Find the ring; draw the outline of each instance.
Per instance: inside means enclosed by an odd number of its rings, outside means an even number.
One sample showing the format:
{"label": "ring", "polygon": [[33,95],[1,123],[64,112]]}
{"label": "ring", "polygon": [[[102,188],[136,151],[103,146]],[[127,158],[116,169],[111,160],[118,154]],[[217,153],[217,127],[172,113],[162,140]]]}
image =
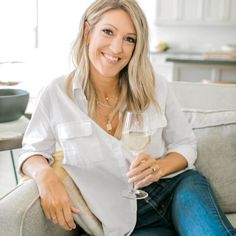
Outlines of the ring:
{"label": "ring", "polygon": [[157,169],[154,167],[150,167],[150,168],[152,172],[152,173],[156,172]]}

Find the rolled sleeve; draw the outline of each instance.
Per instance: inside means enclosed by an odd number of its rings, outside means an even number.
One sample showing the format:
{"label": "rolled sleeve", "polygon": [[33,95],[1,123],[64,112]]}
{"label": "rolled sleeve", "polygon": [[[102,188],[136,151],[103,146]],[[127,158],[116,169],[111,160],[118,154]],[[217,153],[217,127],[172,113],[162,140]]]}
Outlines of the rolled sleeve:
{"label": "rolled sleeve", "polygon": [[166,145],[167,153],[175,152],[181,154],[186,160],[188,164],[187,169],[193,169],[197,156],[196,139],[192,129],[186,118],[181,110],[181,108],[175,96],[168,86],[167,92],[166,103],[166,108],[165,112],[168,124],[163,133]]}
{"label": "rolled sleeve", "polygon": [[26,130],[23,140],[22,147],[19,158],[18,169],[19,174],[23,176],[22,170],[22,166],[25,161],[32,156],[37,155],[43,156],[47,160],[49,164],[53,164],[53,158],[51,154],[55,151],[55,138],[51,128],[50,112],[47,109],[45,105],[44,107],[45,102],[49,103],[49,99],[46,95],[42,95],[37,105],[30,122]]}
{"label": "rolled sleeve", "polygon": [[31,157],[36,155],[41,156],[42,156],[48,161],[49,165],[52,165],[54,161],[54,157],[53,159],[52,155],[46,153],[40,152],[25,152],[27,153],[22,153],[20,156],[18,164],[18,171],[21,176],[25,175],[24,174],[22,171],[22,166],[25,161]]}
{"label": "rolled sleeve", "polygon": [[192,147],[186,146],[180,146],[172,149],[170,149],[167,151],[167,155],[169,153],[175,152],[180,154],[187,160],[188,164],[188,165],[187,169],[191,169],[195,168],[194,166],[195,160],[196,162],[197,153],[194,147],[190,148]]}

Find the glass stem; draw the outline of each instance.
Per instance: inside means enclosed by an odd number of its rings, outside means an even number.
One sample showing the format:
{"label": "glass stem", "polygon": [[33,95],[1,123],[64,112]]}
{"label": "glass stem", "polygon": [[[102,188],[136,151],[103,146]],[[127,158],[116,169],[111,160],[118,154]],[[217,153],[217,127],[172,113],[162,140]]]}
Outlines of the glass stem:
{"label": "glass stem", "polygon": [[[134,194],[136,190],[135,187],[135,183],[132,183],[130,193],[133,194]],[[136,157],[144,150],[139,150],[141,151],[133,151],[132,154]]]}
{"label": "glass stem", "polygon": [[133,182],[132,185],[131,193],[135,193],[135,184]]}

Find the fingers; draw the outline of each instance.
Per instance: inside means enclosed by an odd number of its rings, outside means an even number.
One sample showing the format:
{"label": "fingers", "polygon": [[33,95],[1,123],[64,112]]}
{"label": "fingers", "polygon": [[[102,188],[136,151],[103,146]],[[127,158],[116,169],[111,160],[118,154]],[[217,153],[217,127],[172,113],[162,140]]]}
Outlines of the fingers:
{"label": "fingers", "polygon": [[45,201],[41,198],[41,206],[43,210],[44,214],[48,220],[55,221],[56,216],[57,215],[52,213],[54,212],[50,212],[50,208],[48,206],[47,202]]}
{"label": "fingers", "polygon": [[58,225],[62,227],[64,229],[69,231],[72,230],[72,229],[73,228],[68,225],[64,216],[64,209],[58,209],[57,212]]}
{"label": "fingers", "polygon": [[130,171],[126,174],[129,178],[129,183],[137,183],[135,187],[137,189],[152,183],[159,180],[163,175],[162,171],[159,164],[158,160],[152,158],[148,155],[144,154],[140,154],[132,163],[132,165]]}
{"label": "fingers", "polygon": [[58,224],[59,225],[64,229],[69,231],[76,228],[76,225],[73,218],[72,213],[70,209],[70,206],[64,206],[66,207],[56,209],[56,211],[55,213],[51,213],[51,219],[50,219],[54,224]]}
{"label": "fingers", "polygon": [[64,229],[69,231],[76,228],[76,225],[73,218],[72,213],[77,214],[79,213],[78,209],[77,209],[70,204],[70,203],[66,201],[61,205],[61,203],[57,203],[52,204],[49,208],[49,203],[47,206],[47,203],[41,201],[41,203],[45,216],[55,224],[57,224],[61,226]]}
{"label": "fingers", "polygon": [[72,215],[71,208],[69,205],[68,207],[64,208],[63,209],[63,216],[64,214],[63,220],[67,227],[69,227],[69,229],[74,229],[76,228],[76,224],[75,223]]}
{"label": "fingers", "polygon": [[[145,183],[149,183],[149,184],[158,180],[163,176],[161,171],[158,165],[152,165],[152,167],[148,166],[148,167],[144,169],[145,168],[140,168],[140,171],[136,172],[138,170],[133,170],[135,171],[131,173],[133,174],[127,177],[131,177],[130,178],[128,182],[131,183],[140,182],[147,184]],[[146,179],[145,180],[145,181],[142,180]]]}
{"label": "fingers", "polygon": [[163,175],[161,170],[159,169],[157,172],[153,173],[152,173],[148,175],[136,184],[135,187],[137,189],[142,188],[142,187],[150,184],[154,182],[157,182]]}
{"label": "fingers", "polygon": [[55,213],[51,213],[50,215],[50,219],[54,224],[58,224],[57,215]]}
{"label": "fingers", "polygon": [[136,175],[140,174],[140,173],[144,174],[147,172],[143,173],[142,172],[144,171],[152,166],[154,166],[156,162],[156,160],[147,155],[143,154],[141,154],[132,162],[130,170],[127,174],[128,177],[130,178]]}
{"label": "fingers", "polygon": [[143,167],[144,166],[145,166],[147,165],[144,165],[141,167],[136,169],[140,169],[138,170],[133,170],[132,175],[128,177],[131,177],[129,181],[129,183],[134,182],[136,182],[142,180],[144,178],[148,177],[149,175],[154,176],[154,172],[155,174],[159,169],[159,167],[157,167],[157,164],[155,168],[153,164],[153,167],[147,166],[147,167]]}
{"label": "fingers", "polygon": [[45,205],[45,204],[42,200],[41,198],[41,206],[45,215],[47,219],[51,220],[56,217],[53,216],[55,215],[51,215],[48,209]]}
{"label": "fingers", "polygon": [[47,172],[47,177],[42,180],[44,181],[38,182],[39,194],[40,192],[41,205],[46,217],[54,223],[59,225],[66,230],[70,230],[75,229],[76,225],[73,219],[73,215],[71,214],[78,214],[78,210],[74,207],[71,205],[68,194],[66,191],[65,187],[62,182],[54,172]]}
{"label": "fingers", "polygon": [[72,206],[71,207],[71,212],[74,214],[79,214],[80,213],[78,209]]}
{"label": "fingers", "polygon": [[149,159],[151,158],[147,155],[142,153],[141,154],[137,156],[131,164],[130,167],[130,169],[132,169],[140,165],[140,163],[144,162]]}

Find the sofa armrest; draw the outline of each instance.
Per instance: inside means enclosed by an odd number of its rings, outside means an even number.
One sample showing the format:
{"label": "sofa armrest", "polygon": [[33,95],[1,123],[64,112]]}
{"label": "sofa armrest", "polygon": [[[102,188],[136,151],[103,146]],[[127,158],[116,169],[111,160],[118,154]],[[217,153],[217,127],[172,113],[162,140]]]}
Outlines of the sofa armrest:
{"label": "sofa armrest", "polygon": [[40,205],[39,195],[37,187],[33,180],[29,180],[15,188],[10,192],[4,196],[0,199],[0,235],[9,236],[40,236],[44,235],[51,236],[71,236],[78,235],[78,230],[66,231],[61,228],[57,225],[53,224],[51,221],[47,220],[44,214]]}

